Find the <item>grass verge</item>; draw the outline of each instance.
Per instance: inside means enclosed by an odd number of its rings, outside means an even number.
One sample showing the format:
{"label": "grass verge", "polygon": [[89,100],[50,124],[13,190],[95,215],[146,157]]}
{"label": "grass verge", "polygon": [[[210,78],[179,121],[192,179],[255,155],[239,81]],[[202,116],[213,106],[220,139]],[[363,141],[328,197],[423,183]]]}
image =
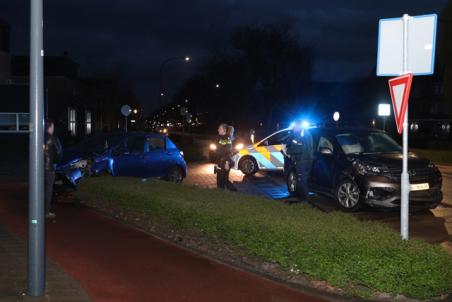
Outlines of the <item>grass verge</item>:
{"label": "grass verge", "polygon": [[335,286],[343,288],[352,288],[356,286],[364,286],[372,290],[421,299],[436,297],[452,291],[452,257],[440,248],[418,240],[402,241],[397,233],[377,223],[359,221],[350,215],[337,212],[327,214],[303,205],[288,205],[266,199],[236,193],[187,187],[159,181],[142,182],[136,179],[104,177],[85,179],[76,194],[81,200],[100,201],[122,209],[141,213],[147,217],[169,224],[179,229],[199,232],[214,238],[219,238],[226,243],[263,260],[279,264],[285,270],[302,273],[316,279],[324,280]]}

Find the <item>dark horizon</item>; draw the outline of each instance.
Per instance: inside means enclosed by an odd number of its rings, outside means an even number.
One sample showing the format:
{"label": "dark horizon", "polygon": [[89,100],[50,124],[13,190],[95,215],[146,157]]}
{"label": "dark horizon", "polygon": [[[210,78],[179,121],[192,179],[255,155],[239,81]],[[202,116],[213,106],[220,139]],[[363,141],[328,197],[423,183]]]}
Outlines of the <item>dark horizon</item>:
{"label": "dark horizon", "polygon": [[[381,1],[377,5],[360,1],[345,1],[338,0],[311,2],[287,1],[284,5],[274,1],[240,3],[226,0],[209,3],[198,1],[188,3],[177,0],[150,3],[139,0],[126,2],[117,0],[92,3],[76,1],[46,1],[44,26],[46,55],[62,55],[65,51],[80,65],[81,76],[112,76],[119,79],[124,85],[131,87],[146,110],[150,111],[162,105],[158,97],[160,64],[169,57],[190,55],[191,63],[173,62],[165,67],[164,77],[169,96],[173,95],[188,78],[200,72],[209,55],[227,47],[232,31],[239,26],[258,26],[272,24],[290,24],[301,45],[309,48],[313,52],[314,65],[311,77],[314,81],[347,82],[368,76],[374,68],[376,51],[378,18],[399,17],[404,13],[415,14],[440,13],[446,4],[446,0],[437,1],[433,4],[423,1]],[[28,30],[29,5],[27,1],[6,2],[0,14],[0,19],[6,20],[11,25],[11,54],[16,55],[28,54]]]}

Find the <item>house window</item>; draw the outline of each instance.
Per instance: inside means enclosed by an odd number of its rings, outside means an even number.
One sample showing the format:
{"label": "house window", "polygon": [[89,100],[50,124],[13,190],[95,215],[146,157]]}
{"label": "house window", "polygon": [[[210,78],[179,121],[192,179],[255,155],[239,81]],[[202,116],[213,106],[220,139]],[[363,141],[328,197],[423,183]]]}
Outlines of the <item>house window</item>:
{"label": "house window", "polygon": [[76,123],[77,125],[76,116],[76,109],[69,107],[68,110],[68,129],[70,132],[72,136],[76,136]]}
{"label": "house window", "polygon": [[85,113],[86,135],[90,135],[92,132],[92,122],[91,111],[86,111]]}

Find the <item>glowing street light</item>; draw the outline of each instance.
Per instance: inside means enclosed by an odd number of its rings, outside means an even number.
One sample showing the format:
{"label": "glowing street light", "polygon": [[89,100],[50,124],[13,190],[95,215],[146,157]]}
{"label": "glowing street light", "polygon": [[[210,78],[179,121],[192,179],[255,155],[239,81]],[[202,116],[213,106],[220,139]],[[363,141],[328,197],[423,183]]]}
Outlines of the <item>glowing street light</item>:
{"label": "glowing street light", "polygon": [[220,84],[218,83],[216,83],[215,88],[220,88]]}
{"label": "glowing street light", "polygon": [[339,121],[340,117],[340,113],[338,112],[334,112],[333,117],[334,122],[337,123]]}
{"label": "glowing street light", "polygon": [[183,59],[188,62],[189,61],[192,59],[188,56],[187,56]]}
{"label": "glowing street light", "polygon": [[138,109],[134,109],[133,112],[135,114],[137,114],[138,113]]}

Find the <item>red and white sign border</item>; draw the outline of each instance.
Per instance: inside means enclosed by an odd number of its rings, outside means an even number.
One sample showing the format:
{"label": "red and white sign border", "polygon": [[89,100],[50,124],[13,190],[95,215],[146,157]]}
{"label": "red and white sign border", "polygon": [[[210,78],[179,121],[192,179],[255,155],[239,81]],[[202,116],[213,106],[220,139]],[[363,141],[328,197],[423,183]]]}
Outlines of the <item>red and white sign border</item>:
{"label": "red and white sign border", "polygon": [[[393,78],[389,80],[389,85],[391,97],[393,105],[394,115],[396,122],[398,133],[402,135],[403,129],[403,124],[405,119],[411,88],[413,78],[413,74],[411,73],[399,77]],[[395,86],[402,85],[400,84],[405,84],[403,95],[402,103],[400,107],[400,112],[398,112],[395,98],[393,88]]]}

